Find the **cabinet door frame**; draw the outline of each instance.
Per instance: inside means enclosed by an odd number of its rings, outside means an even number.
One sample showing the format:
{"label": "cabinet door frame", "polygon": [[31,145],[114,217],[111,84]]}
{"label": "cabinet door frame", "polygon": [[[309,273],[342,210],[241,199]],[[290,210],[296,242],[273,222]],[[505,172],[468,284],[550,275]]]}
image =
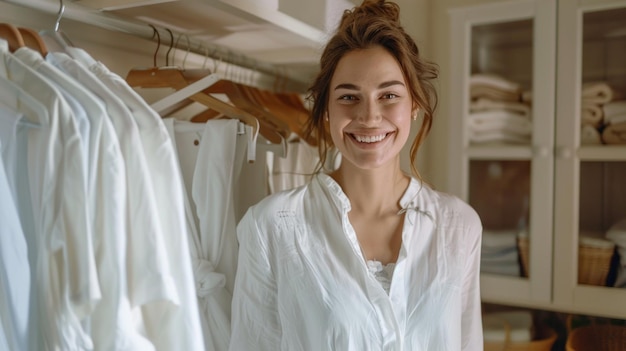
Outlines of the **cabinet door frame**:
{"label": "cabinet door frame", "polygon": [[556,308],[576,313],[622,318],[626,317],[626,303],[620,303],[626,299],[626,291],[616,288],[578,285],[578,251],[580,192],[580,174],[582,161],[626,161],[626,149],[622,147],[594,146],[580,146],[580,110],[582,81],[583,39],[583,16],[585,12],[622,8],[626,8],[626,0],[558,0],[558,40],[557,103],[555,175],[555,196],[554,227],[555,246],[554,259],[554,304]]}
{"label": "cabinet door frame", "polygon": [[[451,192],[467,201],[469,197],[469,160],[489,159],[496,160],[531,160],[530,228],[530,279],[481,273],[481,294],[484,302],[532,306],[548,306],[552,300],[552,277],[553,179],[554,159],[553,155],[555,110],[554,100],[556,68],[556,0],[521,0],[450,9],[451,30],[450,99],[453,103],[450,109],[451,128],[450,133],[450,159],[449,188]],[[532,116],[542,116],[542,123],[533,123],[532,145],[516,147],[477,148],[469,145],[466,121],[469,109],[469,79],[471,72],[471,30],[473,25],[533,19],[533,61]]]}

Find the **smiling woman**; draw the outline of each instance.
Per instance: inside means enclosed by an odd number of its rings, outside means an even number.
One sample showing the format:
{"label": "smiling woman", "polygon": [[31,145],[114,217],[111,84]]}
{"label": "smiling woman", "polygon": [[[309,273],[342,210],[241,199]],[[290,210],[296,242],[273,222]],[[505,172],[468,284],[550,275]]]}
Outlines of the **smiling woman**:
{"label": "smiling woman", "polygon": [[[250,209],[238,225],[239,261],[233,299],[231,350],[483,350],[480,308],[479,278],[481,222],[475,211],[458,198],[433,190],[421,180],[414,163],[418,147],[429,132],[436,103],[436,95],[431,81],[437,77],[437,67],[423,60],[416,45],[399,23],[399,6],[383,0],[365,0],[363,4],[345,12],[336,33],[330,40],[321,57],[321,70],[309,91],[313,106],[306,132],[318,138],[321,161],[315,176],[305,186],[271,195]],[[408,140],[411,123],[415,123],[418,112],[422,113],[421,126],[411,148],[413,177],[400,169],[400,152]],[[337,148],[343,160],[338,169],[329,174],[322,167],[329,148]]]}

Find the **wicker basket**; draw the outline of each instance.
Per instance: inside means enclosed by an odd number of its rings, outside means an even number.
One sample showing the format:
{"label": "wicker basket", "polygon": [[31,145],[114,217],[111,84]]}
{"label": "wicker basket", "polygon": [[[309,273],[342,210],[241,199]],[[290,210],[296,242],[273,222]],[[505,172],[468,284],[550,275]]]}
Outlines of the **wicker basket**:
{"label": "wicker basket", "polygon": [[523,342],[513,342],[506,340],[502,342],[484,341],[484,351],[550,351],[557,338],[557,333],[553,330],[548,328],[544,328],[535,336],[535,340]]}
{"label": "wicker basket", "polygon": [[626,327],[614,325],[590,325],[575,329],[569,333],[566,345],[566,351],[619,351],[626,350]]}
{"label": "wicker basket", "polygon": [[[578,283],[581,284],[601,286],[605,286],[607,277],[609,273],[611,265],[611,261],[615,250],[615,246],[611,241],[600,239],[593,239],[581,237],[578,253]],[[528,277],[529,257],[529,240],[528,236],[518,236],[517,242],[522,269],[522,276]]]}
{"label": "wicker basket", "polygon": [[606,281],[610,268],[612,259],[615,249],[615,243],[604,239],[590,238],[581,236],[579,247],[578,284],[597,285],[602,286],[606,285]]}

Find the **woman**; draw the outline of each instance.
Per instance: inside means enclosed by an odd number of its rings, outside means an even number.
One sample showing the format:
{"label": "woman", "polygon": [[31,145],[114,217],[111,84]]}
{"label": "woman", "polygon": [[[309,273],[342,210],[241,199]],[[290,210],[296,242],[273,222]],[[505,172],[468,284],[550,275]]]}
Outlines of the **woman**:
{"label": "woman", "polygon": [[[476,212],[457,198],[434,191],[421,181],[413,163],[420,143],[429,131],[436,99],[431,80],[437,76],[436,68],[422,59],[415,44],[399,24],[399,7],[390,1],[367,1],[344,14],[340,25],[321,56],[321,70],[310,91],[314,106],[308,129],[322,140],[320,152],[323,161],[328,147],[335,146],[341,153],[341,166],[331,173],[318,172],[306,186],[272,195],[251,208],[238,225],[239,259],[233,302],[231,351],[255,350],[426,350],[483,350],[479,288],[480,238],[482,227]],[[421,128],[411,148],[413,178],[401,171],[399,155],[420,112]]]}

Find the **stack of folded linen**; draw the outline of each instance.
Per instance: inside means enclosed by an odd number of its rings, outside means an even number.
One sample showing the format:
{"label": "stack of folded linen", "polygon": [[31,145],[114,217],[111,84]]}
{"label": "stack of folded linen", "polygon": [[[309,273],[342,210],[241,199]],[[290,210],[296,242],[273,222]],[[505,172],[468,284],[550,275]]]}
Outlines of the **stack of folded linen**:
{"label": "stack of folded linen", "polygon": [[[597,82],[587,82],[582,85],[581,96],[581,144],[622,143],[626,143],[626,106],[626,102],[620,102],[616,101],[619,97],[619,93],[606,82],[599,81]],[[603,131],[608,129],[607,133],[605,138]]]}
{"label": "stack of folded linen", "polygon": [[606,144],[626,144],[626,100],[619,101],[613,101],[603,105],[604,119],[604,126],[602,134],[602,141]]}
{"label": "stack of folded linen", "polygon": [[617,276],[614,285],[616,287],[622,288],[626,288],[626,217],[612,225],[606,234],[606,238],[611,241],[615,243],[618,256],[619,254],[619,262],[617,272]]}
{"label": "stack of folded linen", "polygon": [[519,84],[494,74],[478,73],[470,76],[470,111],[468,125],[470,142],[475,143],[501,142],[506,143],[530,143],[532,129],[531,110],[528,103],[523,102],[523,93]]}
{"label": "stack of folded linen", "polygon": [[516,239],[519,231],[515,230],[502,230],[498,231],[488,230],[483,231],[481,254],[481,272],[487,273],[516,276],[520,276],[520,266],[518,256],[517,243]]}

